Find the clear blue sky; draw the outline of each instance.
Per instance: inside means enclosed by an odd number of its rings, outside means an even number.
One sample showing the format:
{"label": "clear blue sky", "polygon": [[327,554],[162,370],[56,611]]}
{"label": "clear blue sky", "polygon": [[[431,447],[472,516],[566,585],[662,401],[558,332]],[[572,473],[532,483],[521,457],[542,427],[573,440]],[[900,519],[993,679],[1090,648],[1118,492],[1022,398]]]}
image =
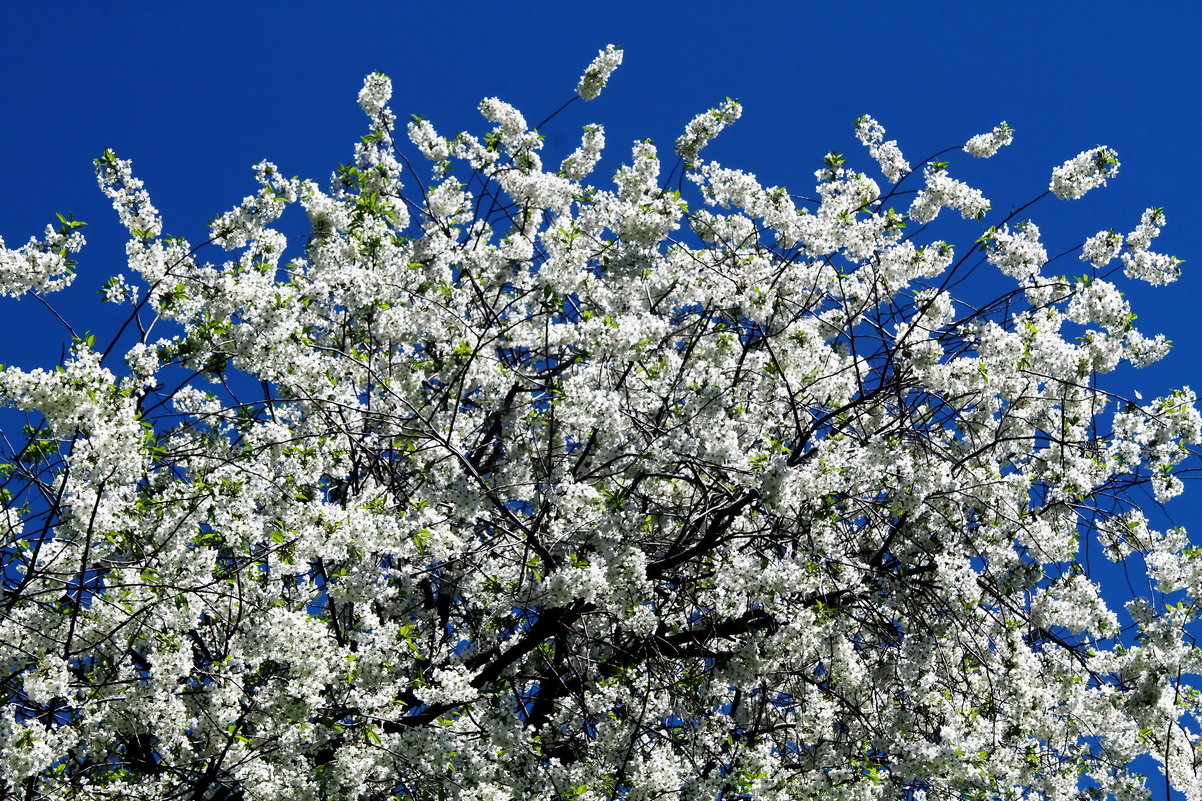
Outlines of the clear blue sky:
{"label": "clear blue sky", "polygon": [[[106,146],[131,159],[163,214],[167,231],[200,241],[205,221],[254,191],[250,165],[267,157],[285,172],[324,181],[366,127],[355,100],[364,73],[379,69],[395,79],[394,110],[429,117],[443,134],[483,128],[474,107],[481,97],[499,95],[537,120],[570,96],[582,67],[610,41],[626,49],[626,61],[598,101],[577,104],[546,131],[551,152],[571,149],[583,123],[605,122],[611,157],[623,158],[633,140],[648,137],[667,147],[690,117],[730,96],[744,101],[744,117],[705,153],[715,159],[806,194],[824,153],[838,149],[867,171],[873,164],[852,136],[852,121],[863,112],[877,117],[914,162],[1005,120],[1017,129],[1016,144],[985,164],[952,163],[953,174],[978,182],[999,209],[1020,205],[1046,188],[1051,167],[1098,143],[1116,148],[1124,165],[1110,187],[1073,204],[1048,199],[1032,212],[1055,251],[1106,227],[1129,232],[1146,206],[1165,207],[1169,223],[1155,248],[1187,259],[1184,277],[1169,289],[1130,292],[1145,333],[1163,332],[1177,343],[1169,360],[1136,376],[1145,395],[1186,383],[1202,391],[1202,333],[1196,303],[1202,289],[1202,244],[1197,236],[1202,178],[1202,63],[1196,51],[1202,4],[1181,2],[862,2],[848,3],[592,2],[264,2],[116,2],[4,3],[0,10],[0,155],[0,234],[15,247],[66,210],[90,223],[76,288],[52,299],[65,316],[97,331],[104,325],[95,290],[108,275],[122,270],[123,236],[106,201],[97,191],[90,161]],[[0,300],[6,328],[0,361],[30,367],[55,362],[60,331],[33,300]],[[1202,542],[1201,483],[1168,508]],[[957,230],[965,247],[978,233],[965,225]]]}

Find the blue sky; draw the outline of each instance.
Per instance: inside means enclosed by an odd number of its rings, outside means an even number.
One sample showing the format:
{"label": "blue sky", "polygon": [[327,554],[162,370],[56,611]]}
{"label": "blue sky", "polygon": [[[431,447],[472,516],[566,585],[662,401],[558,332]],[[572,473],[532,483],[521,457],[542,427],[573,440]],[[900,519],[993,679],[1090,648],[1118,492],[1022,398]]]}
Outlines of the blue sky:
{"label": "blue sky", "polygon": [[[851,133],[854,118],[868,112],[882,122],[913,162],[1006,120],[1018,131],[1015,144],[987,163],[953,160],[952,174],[978,184],[1001,210],[1021,205],[1046,188],[1051,167],[1099,143],[1116,148],[1124,166],[1110,187],[1071,204],[1048,198],[1031,211],[1054,252],[1106,227],[1129,232],[1146,206],[1165,207],[1169,223],[1155,248],[1187,259],[1182,280],[1166,290],[1128,288],[1145,333],[1163,332],[1177,343],[1169,360],[1134,377],[1146,396],[1185,383],[1202,390],[1202,333],[1195,302],[1202,294],[1202,245],[1198,241],[1202,64],[1194,53],[1202,5],[1191,3],[1044,2],[760,3],[686,2],[326,3],[265,1],[253,3],[5,3],[0,10],[0,182],[0,235],[13,247],[68,210],[89,224],[76,287],[51,299],[65,317],[100,332],[108,320],[95,292],[107,276],[122,270],[123,234],[94,181],[91,161],[105,146],[130,159],[164,216],[166,231],[200,241],[205,222],[255,190],[250,165],[266,157],[287,173],[324,181],[366,127],[355,101],[364,73],[380,69],[395,80],[394,110],[426,116],[444,134],[484,128],[474,106],[484,96],[499,96],[538,120],[570,96],[582,67],[608,42],[624,47],[627,59],[598,101],[576,104],[547,130],[549,152],[570,151],[586,122],[606,124],[611,168],[634,140],[650,137],[666,149],[692,116],[730,96],[743,101],[744,115],[705,155],[806,195],[825,152],[837,149],[865,171],[874,166]],[[3,299],[0,361],[33,368],[56,362],[63,331],[36,301]],[[1202,487],[1192,487],[1168,508],[1176,520],[1202,528]],[[970,245],[980,227],[951,224],[940,234]]]}

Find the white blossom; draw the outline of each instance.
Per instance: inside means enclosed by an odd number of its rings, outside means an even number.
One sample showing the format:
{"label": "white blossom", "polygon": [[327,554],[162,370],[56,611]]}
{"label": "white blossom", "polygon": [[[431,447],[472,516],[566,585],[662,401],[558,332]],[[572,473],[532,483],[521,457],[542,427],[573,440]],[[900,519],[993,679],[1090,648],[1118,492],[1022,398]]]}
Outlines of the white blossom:
{"label": "white blossom", "polygon": [[912,169],[902,153],[895,140],[884,141],[885,129],[872,117],[864,115],[856,122],[856,134],[858,139],[869,148],[870,153],[880,166],[883,173],[890,182],[895,183]]}
{"label": "white blossom", "polygon": [[686,163],[694,162],[702,149],[729,125],[738,120],[742,113],[742,105],[736,101],[727,98],[721,105],[697,116],[688,123],[683,134],[676,141],[675,150]]}
{"label": "white blossom", "polygon": [[623,56],[623,51],[609,43],[586,68],[577,86],[576,93],[586,101],[595,99],[605,87],[610,76],[622,62]]}
{"label": "white blossom", "polygon": [[[984,194],[931,161],[910,206],[834,152],[800,192],[698,157],[702,148],[741,112],[734,100],[694,119],[677,142],[674,168],[644,139],[604,185],[588,185],[604,147],[604,128],[588,125],[576,150],[559,152],[503,99],[483,100],[484,131],[445,138],[423,119],[394,142],[390,81],[376,72],[359,93],[369,130],[326,188],[257,163],[252,191],[215,218],[203,247],[169,236],[131,164],[107,150],[96,162],[98,181],[129,233],[125,267],[102,287],[106,300],[140,305],[115,337],[76,336],[61,364],[0,369],[0,401],[29,423],[6,433],[0,475],[5,571],[0,657],[8,701],[0,710],[0,779],[5,797],[347,799],[389,794],[485,799],[1013,797],[1140,796],[1139,759],[1161,759],[1175,789],[1195,796],[1199,657],[1189,638],[1202,596],[1202,555],[1179,527],[1157,532],[1137,504],[1178,496],[1202,422],[1188,386],[1146,401],[1099,376],[1164,358],[1170,342],[1139,330],[1123,281],[1168,282],[1180,262],[1149,250],[1165,215],[1151,208],[1127,237],[1106,230],[1085,240],[1080,257],[1099,271],[1120,257],[1126,275],[1051,276],[1040,223],[1012,218],[986,230],[927,229],[944,207],[977,221],[990,209]],[[64,218],[42,238],[0,254],[0,292],[48,291],[70,281],[79,224]],[[1075,198],[1115,174],[1114,152],[1098,147],[1054,171],[1052,192]],[[878,122],[864,115],[855,131],[892,184],[912,169]],[[1098,550],[1140,579],[1122,617],[1087,556]],[[595,98],[622,57],[611,45],[587,69],[577,95]],[[972,156],[989,157],[1013,135],[1005,123],[963,146]],[[432,181],[403,186],[411,148],[433,162]],[[295,204],[309,227],[301,237],[277,227]],[[1008,280],[999,292],[972,272],[987,261]]]}
{"label": "white blossom", "polygon": [[1105,266],[1118,256],[1123,244],[1123,238],[1112,230],[1099,232],[1085,241],[1080,258],[1096,268],[1100,268]]}
{"label": "white blossom", "polygon": [[1048,258],[1046,251],[1040,241],[1040,229],[1033,223],[1028,221],[1021,224],[1012,232],[1007,225],[987,233],[985,240],[988,260],[999,268],[1004,274],[1016,279],[1029,279],[1039,275]]}
{"label": "white blossom", "polygon": [[604,127],[599,125],[588,125],[585,129],[580,146],[562,162],[560,170],[569,180],[580,180],[588,176],[593,170],[600,159],[605,144]]}
{"label": "white blossom", "polygon": [[450,153],[450,146],[446,139],[439,136],[431,123],[425,119],[411,121],[406,128],[410,139],[419,149],[424,157],[431,161],[440,162],[446,160]]}
{"label": "white blossom", "polygon": [[358,96],[359,105],[365,114],[374,117],[380,114],[385,110],[392,95],[392,84],[390,78],[382,73],[376,72],[368,75]]}
{"label": "white blossom", "polygon": [[989,202],[981,192],[960,181],[951,178],[941,165],[928,165],[924,172],[926,184],[917,194],[909,209],[909,216],[920,223],[928,223],[935,219],[941,209],[946,207],[960,211],[965,219],[982,219],[990,208]]}
{"label": "white blossom", "polygon": [[477,690],[470,684],[472,676],[460,667],[451,669],[439,668],[435,670],[430,684],[417,690],[418,695],[426,704],[451,704],[456,705],[470,701],[477,696]]}
{"label": "white blossom", "polygon": [[966,153],[978,158],[989,158],[996,154],[1001,147],[1011,144],[1013,140],[1014,129],[1003,121],[990,132],[977,135],[970,138],[963,148]]}
{"label": "white blossom", "polygon": [[75,278],[73,261],[68,254],[78,252],[85,243],[82,233],[65,224],[58,229],[47,225],[43,240],[31,239],[24,245],[15,249],[8,249],[0,237],[0,295],[18,296],[28,291],[54,292],[69,286]]}
{"label": "white blossom", "polygon": [[1172,256],[1153,252],[1148,249],[1152,239],[1158,236],[1165,222],[1164,212],[1160,209],[1147,209],[1142,215],[1140,223],[1133,232],[1126,237],[1126,248],[1121,255],[1125,275],[1130,278],[1141,280],[1153,285],[1163,285],[1173,282],[1179,277],[1181,260]]}
{"label": "white blossom", "polygon": [[1107,180],[1117,174],[1120,164],[1115,151],[1108,147],[1101,146],[1081,153],[1053,170],[1049,189],[1060,199],[1078,199],[1091,189],[1106,185]]}
{"label": "white blossom", "polygon": [[527,124],[523,115],[511,105],[494,97],[482,100],[479,105],[479,110],[482,116],[489,121],[497,124],[503,140],[508,143],[516,141],[527,131]]}

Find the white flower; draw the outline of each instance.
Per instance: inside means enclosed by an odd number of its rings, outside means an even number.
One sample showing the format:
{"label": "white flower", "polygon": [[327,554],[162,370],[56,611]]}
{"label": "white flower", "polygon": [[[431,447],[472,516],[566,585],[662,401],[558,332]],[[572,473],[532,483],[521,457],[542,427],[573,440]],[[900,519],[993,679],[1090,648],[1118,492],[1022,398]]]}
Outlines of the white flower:
{"label": "white flower", "polygon": [[564,176],[571,180],[581,180],[590,174],[600,159],[605,143],[604,128],[600,125],[587,125],[580,146],[562,162],[560,169]]}
{"label": "white flower", "polygon": [[155,347],[142,343],[135,343],[127,352],[125,358],[127,364],[134,375],[141,379],[151,376],[159,369],[160,364]]}
{"label": "white flower", "polygon": [[928,223],[935,219],[941,209],[945,207],[959,210],[964,219],[981,219],[990,210],[990,204],[981,192],[960,181],[950,178],[942,165],[928,165],[925,171],[926,185],[913,200],[909,210],[909,216],[920,223]]}
{"label": "white flower", "polygon": [[1131,327],[1132,315],[1129,304],[1124,300],[1121,293],[1112,283],[1102,280],[1093,280],[1076,289],[1065,312],[1066,318],[1080,324],[1098,323],[1114,334],[1123,334]]}
{"label": "white flower", "polygon": [[697,116],[687,124],[684,134],[676,140],[675,150],[687,164],[694,162],[702,149],[726,127],[741,117],[742,105],[736,101],[727,98],[720,106]]}
{"label": "white flower", "polygon": [[64,226],[59,230],[47,225],[44,240],[31,239],[18,249],[7,249],[0,237],[0,295],[18,296],[30,290],[45,292],[54,292],[69,286],[75,278],[74,263],[68,254],[78,252],[85,243],[82,233]]}
{"label": "white flower", "polygon": [[461,184],[456,178],[451,177],[446,179],[429,193],[428,200],[428,209],[430,214],[435,217],[451,217],[467,209],[470,199],[470,195],[464,192]]}
{"label": "white flower", "polygon": [[407,132],[410,139],[418,148],[424,157],[431,161],[440,162],[448,158],[450,151],[450,146],[446,139],[439,136],[430,122],[424,119],[411,121],[408,125]]}
{"label": "white flower", "polygon": [[1013,140],[1014,129],[1003,121],[990,132],[977,135],[969,139],[962,150],[973,156],[980,158],[990,158],[1002,147],[1011,144]]}
{"label": "white flower", "polygon": [[507,140],[512,140],[518,137],[527,130],[527,124],[523,115],[511,105],[492,96],[481,101],[479,105],[479,111],[484,118],[498,125],[503,138]]}
{"label": "white flower", "polygon": [[1121,254],[1125,275],[1131,278],[1144,281],[1153,285],[1163,285],[1173,282],[1179,277],[1181,260],[1172,256],[1152,252],[1148,249],[1152,239],[1159,235],[1161,229],[1165,223],[1165,216],[1162,209],[1148,209],[1142,214],[1140,224],[1126,238],[1126,251]]}
{"label": "white flower", "polygon": [[884,141],[885,130],[874,118],[864,114],[856,123],[856,134],[858,139],[869,148],[870,155],[877,160],[883,173],[890,182],[896,183],[912,168],[903,155],[895,140]]}
{"label": "white flower", "polygon": [[33,703],[43,706],[49,704],[53,699],[67,696],[71,678],[66,663],[55,655],[48,654],[41,657],[37,669],[23,675],[23,687],[26,694]]}
{"label": "white flower", "polygon": [[1053,170],[1049,188],[1060,199],[1077,199],[1093,188],[1105,186],[1108,179],[1116,175],[1120,164],[1115,151],[1108,147],[1100,146],[1091,150],[1083,152]]}
{"label": "white flower", "polygon": [[1027,280],[1038,276],[1048,257],[1046,251],[1040,241],[1040,229],[1033,223],[1028,221],[1019,225],[1013,232],[1005,225],[988,233],[984,239],[988,261],[998,267],[1004,274],[1016,279]]}
{"label": "white flower", "polygon": [[1091,263],[1096,268],[1104,267],[1118,255],[1123,243],[1123,238],[1112,230],[1099,232],[1085,241],[1080,258]]}
{"label": "white flower", "polygon": [[392,95],[392,84],[390,78],[383,73],[375,72],[366,76],[363,86],[358,95],[358,102],[361,108],[368,116],[375,117],[385,110],[386,106]]}
{"label": "white flower", "polygon": [[129,284],[124,274],[118,274],[109,278],[101,289],[102,297],[105,302],[120,304],[125,303],[136,304],[139,296],[139,287]]}
{"label": "white flower", "polygon": [[579,81],[576,91],[579,96],[586,101],[595,99],[605,87],[610,76],[622,62],[624,52],[610,43],[604,50],[600,51],[595,59],[588,65]]}
{"label": "white flower", "polygon": [[1149,208],[1142,213],[1140,222],[1137,226],[1126,238],[1126,246],[1133,251],[1147,250],[1152,240],[1158,236],[1166,222],[1164,210],[1155,208]]}
{"label": "white flower", "polygon": [[99,185],[104,194],[109,197],[122,223],[133,234],[135,241],[145,246],[147,240],[162,234],[162,223],[157,210],[150,201],[149,194],[144,188],[143,182],[132,175],[132,163],[128,160],[119,159],[113,151],[105,149],[100,158],[94,160]]}
{"label": "white flower", "polygon": [[434,670],[430,683],[422,687],[416,688],[414,692],[424,703],[433,705],[444,704],[460,704],[468,702],[477,697],[478,691],[470,684],[474,676],[461,665],[457,665],[451,668],[438,668]]}
{"label": "white flower", "polygon": [[1075,633],[1087,632],[1104,636],[1116,633],[1119,629],[1117,617],[1107,606],[1099,592],[1099,586],[1082,575],[1075,575],[1057,582],[1038,594],[1033,604],[1033,616],[1038,625],[1045,627],[1063,627]]}
{"label": "white flower", "polygon": [[1139,251],[1132,253],[1123,253],[1121,257],[1124,267],[1124,274],[1130,278],[1141,280],[1153,285],[1165,285],[1173,282],[1179,277],[1181,272],[1180,268],[1181,260],[1175,257],[1149,251]]}
{"label": "white flower", "polygon": [[1167,356],[1171,349],[1171,343],[1162,333],[1150,338],[1145,336],[1137,330],[1132,329],[1124,335],[1125,356],[1133,366],[1142,367],[1155,363]]}

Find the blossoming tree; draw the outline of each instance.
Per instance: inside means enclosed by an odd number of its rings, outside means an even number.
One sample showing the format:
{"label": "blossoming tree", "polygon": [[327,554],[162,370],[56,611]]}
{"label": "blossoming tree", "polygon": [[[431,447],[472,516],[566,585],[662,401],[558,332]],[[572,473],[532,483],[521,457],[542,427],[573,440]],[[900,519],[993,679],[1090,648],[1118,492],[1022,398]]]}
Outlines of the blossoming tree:
{"label": "blossoming tree", "polygon": [[[1001,217],[941,159],[993,156],[1014,134],[1005,123],[915,167],[869,116],[855,123],[884,184],[829,154],[808,198],[700,158],[703,147],[741,112],[731,100],[689,122],[666,171],[655,146],[638,142],[609,189],[587,183],[606,141],[599,124],[559,163],[544,162],[542,136],[498,98],[479,104],[491,131],[445,138],[418,118],[398,137],[386,77],[370,74],[358,99],[372,126],[327,189],[259,163],[257,192],[214,220],[205,249],[169,235],[130,163],[107,150],[95,162],[100,184],[129,232],[128,271],[105,284],[106,299],[129,306],[128,324],[106,344],[81,338],[58,368],[0,372],[0,398],[34,419],[3,465],[0,777],[4,799],[779,799],[1144,797],[1137,756],[1151,755],[1171,785],[1200,800],[1198,653],[1185,632],[1202,598],[1202,557],[1181,530],[1155,531],[1133,500],[1138,486],[1165,500],[1180,492],[1179,465],[1200,433],[1188,388],[1145,403],[1100,389],[1098,375],[1162,358],[1169,343],[1139,333],[1116,276],[1165,285],[1180,262],[1149,249],[1165,215],[1150,209],[1128,235],[1102,231],[1063,259],[1084,259],[1084,277],[1059,277],[1027,208]],[[19,249],[0,249],[0,292],[45,293],[70,284],[83,224],[65,218]],[[1115,614],[1079,562],[1089,544],[1149,575],[1152,589]],[[1117,154],[1099,146],[1054,169],[1042,205],[1082,196],[1117,173]],[[1011,286],[991,300],[952,294],[964,275],[997,268]],[[929,227],[949,209],[982,224],[980,240],[952,245]],[[576,96],[596,98],[622,57],[610,46],[585,71]],[[273,224],[295,203],[308,215],[303,254]]]}

